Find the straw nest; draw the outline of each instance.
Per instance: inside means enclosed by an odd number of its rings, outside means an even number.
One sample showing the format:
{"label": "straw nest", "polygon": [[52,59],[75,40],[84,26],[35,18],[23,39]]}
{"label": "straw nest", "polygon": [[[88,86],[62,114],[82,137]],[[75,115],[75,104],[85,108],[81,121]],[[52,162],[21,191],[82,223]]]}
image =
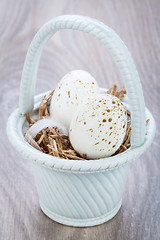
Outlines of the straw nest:
{"label": "straw nest", "polygon": [[[31,139],[30,144],[37,149],[47,154],[61,158],[67,159],[80,160],[86,160],[87,155],[86,157],[84,154],[83,158],[74,150],[70,142],[69,137],[65,135],[61,135],[58,128],[56,127],[47,127],[39,132],[36,136],[35,138]],[[49,108],[48,106],[51,100],[54,90],[49,94],[50,95],[44,97],[39,107],[38,114],[38,118],[36,121],[32,119],[31,118],[27,112],[26,114],[26,119],[28,122],[30,127],[37,121],[41,119],[49,117]],[[119,148],[114,154],[115,155],[125,151],[130,147],[131,128],[130,124],[131,120],[131,116],[129,111],[126,108],[127,116],[127,127],[126,132],[123,143],[122,144]],[[115,83],[107,92],[107,93],[115,96],[122,100],[124,96],[126,93],[126,89],[122,89],[118,91],[118,87]],[[148,124],[148,119],[147,122]]]}

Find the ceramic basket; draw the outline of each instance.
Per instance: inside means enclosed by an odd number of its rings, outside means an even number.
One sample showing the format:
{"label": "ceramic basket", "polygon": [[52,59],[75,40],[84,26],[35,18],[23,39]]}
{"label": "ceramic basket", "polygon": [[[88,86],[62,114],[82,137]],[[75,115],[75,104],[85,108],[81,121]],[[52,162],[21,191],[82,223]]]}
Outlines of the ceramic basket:
{"label": "ceramic basket", "polygon": [[[150,112],[145,106],[143,94],[141,85],[137,71],[131,56],[127,48],[117,34],[111,29],[102,23],[94,19],[88,17],[73,15],[63,15],[55,18],[45,24],[38,32],[35,36],[29,48],[25,62],[22,75],[20,91],[19,108],[12,113],[8,120],[7,127],[8,137],[15,148],[25,157],[33,161],[36,183],[38,191],[41,209],[50,218],[60,223],[72,226],[83,227],[97,225],[105,222],[114,217],[120,208],[122,203],[122,196],[125,184],[129,162],[139,157],[147,148],[152,142],[155,132],[155,122]],[[84,161],[78,160],[70,160],[60,159],[41,152],[29,145],[24,139],[24,132],[26,127],[25,114],[28,111],[31,115],[35,115],[44,93],[34,98],[35,87],[37,71],[41,53],[46,43],[57,31],[63,29],[70,29],[82,31],[91,35],[96,38],[104,44],[114,59],[119,69],[127,91],[127,101],[131,114],[131,125],[132,129],[131,140],[131,147],[126,151],[115,156],[97,160],[88,160]],[[150,118],[150,121],[146,127],[146,118]]]}

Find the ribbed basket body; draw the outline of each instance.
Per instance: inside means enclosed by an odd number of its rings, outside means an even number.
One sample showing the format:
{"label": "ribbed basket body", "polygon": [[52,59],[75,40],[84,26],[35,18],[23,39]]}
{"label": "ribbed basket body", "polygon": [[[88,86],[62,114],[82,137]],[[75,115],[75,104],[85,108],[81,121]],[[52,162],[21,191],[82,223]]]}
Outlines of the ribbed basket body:
{"label": "ribbed basket body", "polygon": [[123,192],[127,174],[128,165],[123,166],[112,170],[102,172],[90,173],[81,173],[63,172],[50,169],[36,163],[34,163],[35,177],[40,201],[40,205],[42,210],[47,216],[56,221],[63,224],[68,225],[81,227],[97,225],[107,221],[116,215],[121,206]]}
{"label": "ribbed basket body", "polygon": [[[106,159],[84,161],[76,160],[68,160],[56,158],[47,154],[45,154],[35,149],[24,140],[24,133],[29,125],[26,125],[25,116],[19,113],[19,109],[15,110],[8,119],[7,128],[7,132],[9,139],[17,151],[19,151],[22,155],[24,157],[33,162],[36,183],[39,196],[40,204],[42,210],[47,216],[56,221],[63,224],[73,226],[84,227],[97,225],[107,221],[116,215],[121,206],[124,187],[129,163],[139,157],[151,143],[155,134],[155,123],[150,111],[146,107],[146,119],[151,119],[146,130],[147,132],[145,144],[138,148],[134,149],[130,148],[125,152]],[[38,106],[43,95],[47,95],[44,93],[35,97],[35,115]]]}

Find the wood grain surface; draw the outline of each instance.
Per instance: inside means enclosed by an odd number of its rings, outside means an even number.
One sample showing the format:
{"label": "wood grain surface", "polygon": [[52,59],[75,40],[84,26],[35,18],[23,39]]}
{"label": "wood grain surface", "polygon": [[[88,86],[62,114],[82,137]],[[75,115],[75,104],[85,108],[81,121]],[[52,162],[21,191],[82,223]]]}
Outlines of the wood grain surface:
{"label": "wood grain surface", "polygon": [[[7,240],[70,240],[86,239],[91,240],[160,240],[160,126],[159,122],[160,112],[160,69],[159,65],[160,59],[160,0],[154,0],[67,0],[15,0],[0,0],[0,7],[0,128],[0,240]],[[6,124],[8,116],[18,106],[19,88],[23,64],[28,47],[33,37],[42,24],[54,17],[63,14],[79,14],[97,18],[116,31],[127,45],[135,61],[142,83],[146,105],[154,115],[157,125],[156,136],[152,145],[139,159],[131,164],[123,197],[123,204],[118,214],[110,221],[99,226],[87,228],[76,228],[64,226],[51,220],[42,213],[39,206],[37,191],[35,186],[31,162],[24,159],[16,152],[8,141],[6,134]],[[42,53],[38,74],[36,92],[37,94],[46,90],[53,89],[64,74],[71,70],[82,69],[89,71],[102,87],[109,87],[116,82],[121,86],[123,82],[115,65],[104,46],[92,37],[84,33],[68,30],[59,31],[49,42]]]}

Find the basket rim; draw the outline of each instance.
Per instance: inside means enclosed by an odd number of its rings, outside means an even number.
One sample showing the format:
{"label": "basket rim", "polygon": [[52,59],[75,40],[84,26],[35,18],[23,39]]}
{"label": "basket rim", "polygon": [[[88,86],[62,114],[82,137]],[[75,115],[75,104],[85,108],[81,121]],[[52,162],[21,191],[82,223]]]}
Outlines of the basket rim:
{"label": "basket rim", "polygon": [[[21,153],[21,155],[45,167],[59,171],[64,171],[82,173],[100,172],[109,170],[113,170],[117,168],[121,167],[127,164],[133,160],[139,157],[148,147],[152,143],[155,133],[156,126],[155,125],[155,121],[152,115],[149,110],[145,107],[146,113],[146,119],[149,118],[150,120],[146,128],[147,133],[144,144],[139,147],[135,148],[130,148],[123,152],[114,156],[93,160],[69,160],[56,157],[41,152],[33,147],[28,143],[24,139],[24,135],[22,130],[25,120],[25,115],[20,113],[18,108],[13,112],[12,112],[9,118],[7,124],[7,134],[10,141],[13,146],[17,151]],[[35,99],[34,112],[39,105],[40,101],[42,100],[42,96],[46,95],[49,91],[48,92],[42,93],[36,96]],[[123,102],[127,102],[127,96]],[[106,89],[101,89],[101,91],[106,91]]]}

